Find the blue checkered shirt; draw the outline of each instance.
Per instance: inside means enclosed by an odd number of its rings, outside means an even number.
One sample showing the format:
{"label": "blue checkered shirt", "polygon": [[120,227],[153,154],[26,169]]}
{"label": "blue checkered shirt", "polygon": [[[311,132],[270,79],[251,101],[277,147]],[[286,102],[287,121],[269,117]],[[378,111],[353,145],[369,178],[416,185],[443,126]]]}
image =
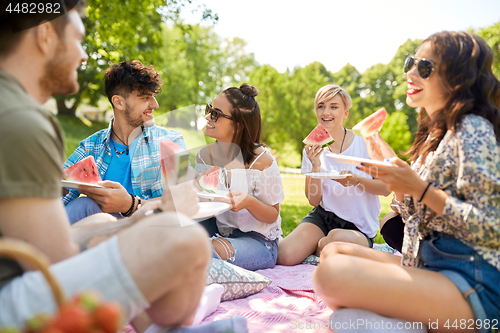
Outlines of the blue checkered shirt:
{"label": "blue checkered shirt", "polygon": [[[145,200],[162,196],[163,191],[163,187],[161,179],[160,164],[160,141],[164,139],[169,139],[185,149],[186,147],[183,136],[177,131],[171,130],[155,125],[148,127],[144,127],[142,134],[139,138],[134,156],[131,163],[131,179],[133,194]],[[110,142],[111,127],[113,120],[112,118],[108,128],[99,131],[80,142],[79,146],[64,164],[64,169],[69,167],[89,156],[93,156],[96,162],[101,178],[103,178],[108,168],[111,158],[112,149]],[[79,190],[71,189],[67,195],[62,198],[65,205],[80,196]]]}

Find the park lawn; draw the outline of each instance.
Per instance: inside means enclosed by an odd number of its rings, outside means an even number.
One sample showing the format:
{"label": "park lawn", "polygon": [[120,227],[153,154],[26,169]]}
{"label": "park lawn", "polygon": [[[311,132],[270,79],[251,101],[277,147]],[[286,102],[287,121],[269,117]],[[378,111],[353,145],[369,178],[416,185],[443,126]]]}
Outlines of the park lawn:
{"label": "park lawn", "polygon": [[[305,180],[303,175],[289,174],[282,174],[282,180],[285,198],[281,206],[282,227],[284,236],[288,235],[300,222],[303,217],[305,217],[312,207],[309,204],[304,193]],[[108,123],[102,122],[92,122],[91,126],[87,125],[78,118],[70,116],[61,115],[57,117],[63,129],[65,138],[65,151],[66,159],[78,146],[79,142],[97,131],[108,127]],[[188,149],[196,147],[200,147],[206,144],[205,137],[201,131],[195,131],[178,128],[174,128],[184,136]],[[379,219],[390,211],[390,206],[391,198],[380,196],[381,206],[381,213]],[[384,243],[382,236],[378,233],[375,239],[375,243]]]}

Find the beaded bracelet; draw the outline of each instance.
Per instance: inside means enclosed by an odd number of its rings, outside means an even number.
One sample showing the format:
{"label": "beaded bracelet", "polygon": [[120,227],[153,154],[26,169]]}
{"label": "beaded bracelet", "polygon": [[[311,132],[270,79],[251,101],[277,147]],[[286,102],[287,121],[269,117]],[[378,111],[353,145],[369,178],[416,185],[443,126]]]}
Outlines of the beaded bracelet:
{"label": "beaded bracelet", "polygon": [[129,217],[132,213],[135,205],[135,196],[133,194],[129,193],[129,195],[130,195],[132,199],[132,203],[131,207],[127,210],[127,212],[121,214],[125,217]]}

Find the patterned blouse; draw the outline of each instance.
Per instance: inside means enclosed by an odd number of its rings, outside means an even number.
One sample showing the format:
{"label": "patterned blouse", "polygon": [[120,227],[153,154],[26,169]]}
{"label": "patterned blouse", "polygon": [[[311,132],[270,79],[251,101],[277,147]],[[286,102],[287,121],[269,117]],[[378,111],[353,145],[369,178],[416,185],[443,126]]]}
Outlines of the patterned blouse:
{"label": "patterned blouse", "polygon": [[429,182],[434,186],[446,192],[450,196],[446,199],[443,216],[439,216],[424,204],[415,200],[411,196],[405,195],[404,204],[400,204],[400,212],[406,224],[402,252],[402,266],[416,266],[420,239],[433,231],[443,232],[452,235],[475,250],[489,263],[500,270],[500,145],[496,140],[495,134],[491,123],[481,117],[473,115],[463,117],[462,124],[454,133],[448,131],[442,140],[434,154],[429,154],[424,164],[419,159],[411,166],[420,176],[420,178]]}

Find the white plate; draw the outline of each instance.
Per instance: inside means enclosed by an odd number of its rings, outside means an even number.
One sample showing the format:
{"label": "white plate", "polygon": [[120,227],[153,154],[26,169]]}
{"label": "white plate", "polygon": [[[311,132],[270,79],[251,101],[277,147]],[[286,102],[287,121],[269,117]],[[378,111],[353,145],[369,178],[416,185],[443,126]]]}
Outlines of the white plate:
{"label": "white plate", "polygon": [[227,193],[228,195],[229,191],[223,190],[216,190],[216,193],[211,193],[206,191],[197,193],[200,198],[212,199],[217,198],[227,198]]}
{"label": "white plate", "polygon": [[350,175],[346,174],[341,174],[334,172],[332,173],[306,173],[305,176],[308,176],[312,178],[321,179],[343,179]]}
{"label": "white plate", "polygon": [[369,159],[357,157],[340,155],[341,154],[335,154],[331,153],[326,155],[327,156],[333,158],[336,162],[353,165],[360,166],[361,163],[365,163],[370,165],[382,167],[390,167],[394,166],[392,164],[388,162]]}
{"label": "white plate", "polygon": [[79,184],[80,185],[83,185],[92,187],[103,188],[103,186],[96,184],[80,182],[64,180],[61,180],[61,183],[62,187],[74,189],[78,189]]}
{"label": "white plate", "polygon": [[195,215],[190,218],[194,219],[199,220],[208,218],[216,215],[217,214],[224,212],[228,210],[229,210],[230,206],[228,203],[218,202],[199,202],[200,209],[199,210]]}

